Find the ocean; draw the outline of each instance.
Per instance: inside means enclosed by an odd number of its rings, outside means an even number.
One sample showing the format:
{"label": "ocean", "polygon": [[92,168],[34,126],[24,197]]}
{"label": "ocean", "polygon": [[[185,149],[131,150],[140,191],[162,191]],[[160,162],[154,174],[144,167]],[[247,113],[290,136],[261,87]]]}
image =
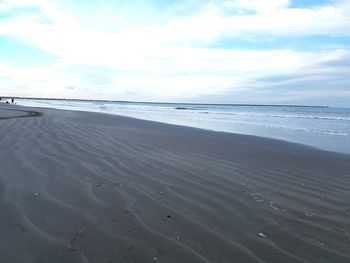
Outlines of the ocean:
{"label": "ocean", "polygon": [[181,125],[216,131],[224,132],[245,134],[277,139],[304,144],[325,150],[350,154],[350,108],[295,106],[251,105],[194,104],[160,103],[109,102],[95,101],[61,100],[17,99],[17,104],[25,106],[43,107],[107,113],[172,124]]}

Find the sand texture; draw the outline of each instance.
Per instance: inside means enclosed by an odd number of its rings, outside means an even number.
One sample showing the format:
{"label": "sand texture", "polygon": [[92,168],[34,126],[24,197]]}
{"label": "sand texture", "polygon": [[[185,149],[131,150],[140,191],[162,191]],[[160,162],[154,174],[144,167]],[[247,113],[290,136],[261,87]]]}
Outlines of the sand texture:
{"label": "sand texture", "polygon": [[0,263],[63,263],[178,262],[236,262],[240,263],[269,262],[283,263],[294,262],[350,262],[350,156],[322,151],[296,144],[250,136],[221,133],[103,114],[29,108],[0,104]]}

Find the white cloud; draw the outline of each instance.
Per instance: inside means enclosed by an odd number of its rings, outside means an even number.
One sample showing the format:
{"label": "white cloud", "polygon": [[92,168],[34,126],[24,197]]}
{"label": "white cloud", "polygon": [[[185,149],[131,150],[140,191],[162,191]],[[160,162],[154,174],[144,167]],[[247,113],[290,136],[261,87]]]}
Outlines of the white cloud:
{"label": "white cloud", "polygon": [[[127,25],[115,32],[103,32],[81,27],[79,23],[79,15],[71,15],[60,12],[60,6],[48,0],[25,0],[24,2],[18,1],[11,2],[13,6],[38,6],[44,14],[21,15],[4,23],[0,23],[0,34],[10,34],[20,37],[39,46],[50,50],[54,43],[62,45],[68,53],[69,48],[64,45],[69,43],[72,48],[76,49],[75,43],[84,42],[89,45],[96,42],[110,43],[119,47],[128,47],[153,46],[171,45],[178,44],[190,45],[195,41],[205,41],[212,42],[223,36],[261,36],[265,35],[278,36],[295,36],[315,34],[339,35],[349,35],[350,21],[350,4],[340,2],[335,5],[310,8],[287,8],[289,0],[272,0],[268,2],[257,0],[242,0],[211,3],[212,12],[208,11],[192,16],[171,19],[164,23],[156,25],[134,26]],[[236,8],[246,8],[260,11],[253,15],[226,15],[218,14],[213,6],[225,10],[229,3]],[[39,20],[42,16],[52,20],[52,23],[43,23]],[[59,52],[54,48],[51,52]],[[100,47],[102,43],[99,43],[96,49]],[[272,11],[265,13],[265,9]],[[92,18],[98,21],[99,17]]]}
{"label": "white cloud", "polygon": [[224,7],[234,8],[236,9],[251,10],[255,11],[258,13],[269,13],[274,12],[280,9],[285,8],[290,4],[290,0],[271,0],[267,1],[255,0],[238,0],[234,1],[224,1],[223,4]]}
{"label": "white cloud", "polygon": [[[137,93],[143,100],[184,100],[206,95],[240,91],[255,79],[282,74],[333,72],[334,68],[325,66],[325,62],[338,60],[350,53],[344,48],[327,49],[304,52],[287,49],[265,50],[240,50],[197,48],[197,44],[211,44],[223,37],[250,38],[311,35],[315,34],[334,35],[349,35],[350,21],[350,5],[341,0],[336,5],[308,8],[290,8],[290,2],[286,0],[272,0],[268,2],[259,0],[211,1],[197,15],[178,18],[172,17],[160,24],[136,25],[114,25],[119,30],[113,30],[113,24],[108,26],[108,30],[103,31],[82,24],[78,14],[67,14],[58,3],[48,0],[7,0],[0,3],[0,10],[31,6],[38,7],[41,12],[37,13],[23,14],[0,21],[0,35],[11,36],[23,42],[39,48],[57,57],[56,63],[46,68],[23,69],[15,66],[0,64],[1,75],[13,80],[14,86],[24,85],[28,91],[43,96],[88,96],[90,91],[94,89],[94,96],[107,96],[116,99],[124,99],[135,98]],[[89,82],[84,73],[76,69],[73,73],[67,70],[80,65],[109,67],[114,74],[107,85],[98,85]],[[229,15],[232,10],[242,10],[242,14]],[[66,89],[67,86],[77,86],[74,90]],[[113,23],[114,19],[103,19],[109,23]],[[247,14],[247,10],[254,11],[254,14]],[[97,15],[94,20],[100,20]],[[257,83],[255,88],[261,88]]]}

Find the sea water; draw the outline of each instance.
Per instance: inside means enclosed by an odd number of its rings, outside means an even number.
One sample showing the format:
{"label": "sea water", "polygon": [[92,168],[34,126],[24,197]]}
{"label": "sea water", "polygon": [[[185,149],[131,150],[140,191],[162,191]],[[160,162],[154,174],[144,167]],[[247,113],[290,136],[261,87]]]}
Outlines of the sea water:
{"label": "sea water", "polygon": [[350,108],[295,106],[251,105],[191,104],[159,103],[110,102],[98,101],[58,100],[17,100],[18,104],[26,106],[45,107],[84,111],[101,112],[167,123],[187,126],[217,131],[252,135],[284,140],[304,144],[325,150],[346,153],[350,153]]}

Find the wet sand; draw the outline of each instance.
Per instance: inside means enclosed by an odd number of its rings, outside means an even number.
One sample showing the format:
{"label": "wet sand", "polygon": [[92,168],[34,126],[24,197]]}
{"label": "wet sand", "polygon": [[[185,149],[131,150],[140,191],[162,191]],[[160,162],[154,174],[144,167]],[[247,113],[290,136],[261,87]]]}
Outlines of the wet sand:
{"label": "wet sand", "polygon": [[350,262],[350,156],[317,150],[313,148],[281,141],[250,136],[222,133],[103,114],[46,109],[29,108],[0,104],[0,263],[77,262],[101,263],[114,262],[284,262]]}

